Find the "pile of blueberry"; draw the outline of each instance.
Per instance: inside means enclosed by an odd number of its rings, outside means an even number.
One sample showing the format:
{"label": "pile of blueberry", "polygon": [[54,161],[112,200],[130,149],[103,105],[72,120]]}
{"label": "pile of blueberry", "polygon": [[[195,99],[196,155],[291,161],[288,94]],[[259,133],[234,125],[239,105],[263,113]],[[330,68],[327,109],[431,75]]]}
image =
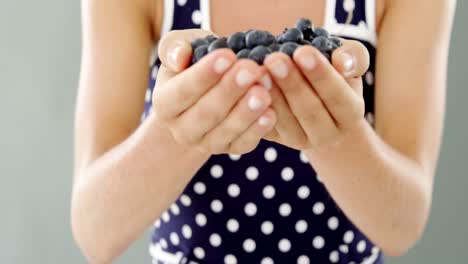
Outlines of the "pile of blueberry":
{"label": "pile of blueberry", "polygon": [[292,57],[293,53],[299,46],[306,45],[310,45],[315,47],[325,56],[330,60],[333,51],[342,45],[341,40],[330,35],[328,31],[322,28],[314,27],[312,23],[309,19],[301,18],[297,22],[294,28],[286,28],[280,35],[276,36],[267,31],[259,30],[248,30],[244,32],[237,32],[228,37],[217,37],[210,35],[203,38],[196,39],[191,43],[193,51],[192,59],[191,63],[194,64],[204,56],[213,51],[220,48],[229,48],[235,52],[238,58],[246,58],[251,59],[262,65],[264,60],[267,55],[273,52],[282,52]]}

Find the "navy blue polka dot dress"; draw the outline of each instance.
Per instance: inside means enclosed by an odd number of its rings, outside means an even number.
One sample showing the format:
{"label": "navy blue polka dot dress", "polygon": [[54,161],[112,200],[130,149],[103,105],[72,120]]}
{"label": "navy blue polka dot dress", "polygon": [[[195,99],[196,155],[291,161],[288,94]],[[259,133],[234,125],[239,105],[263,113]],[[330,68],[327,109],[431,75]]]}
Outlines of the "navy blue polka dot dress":
{"label": "navy blue polka dot dress", "polygon": [[[149,250],[154,264],[237,263],[257,263],[261,264],[284,263],[306,264],[311,263],[368,263],[383,264],[383,254],[343,213],[328,192],[304,154],[297,150],[263,139],[254,151],[243,155],[214,155],[199,169],[178,199],[155,221]],[[366,104],[366,118],[373,126],[374,96],[373,77],[376,45],[375,0],[326,0],[324,27],[335,35],[361,41],[369,50],[371,61],[369,70],[364,76],[364,96]],[[202,28],[210,31],[209,0],[165,0],[162,34],[174,29]],[[151,108],[151,98],[160,62],[155,54],[150,61],[151,76],[146,94],[145,111],[142,117],[142,123]]]}

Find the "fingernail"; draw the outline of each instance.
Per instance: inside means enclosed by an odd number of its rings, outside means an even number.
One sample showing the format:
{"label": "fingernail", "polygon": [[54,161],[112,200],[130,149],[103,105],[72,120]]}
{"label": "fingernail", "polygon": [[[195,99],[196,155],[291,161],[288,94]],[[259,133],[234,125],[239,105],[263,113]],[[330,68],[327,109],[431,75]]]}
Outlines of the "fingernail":
{"label": "fingernail", "polygon": [[341,58],[343,66],[344,71],[347,73],[351,72],[353,70],[354,66],[354,57],[349,54],[350,53],[345,52],[341,54]]}
{"label": "fingernail", "polygon": [[287,77],[288,73],[288,69],[287,65],[281,60],[279,59],[270,65],[270,69],[274,75],[278,78],[282,79]]}
{"label": "fingernail", "polygon": [[176,68],[178,63],[178,58],[180,51],[182,47],[182,45],[181,44],[176,42],[175,44],[174,42],[174,46],[171,47],[168,52],[168,59],[169,63],[172,67]]}
{"label": "fingernail", "polygon": [[242,87],[252,83],[254,80],[254,76],[248,70],[244,69],[243,69],[239,71],[238,72],[236,76],[236,82],[238,85],[238,86]]}
{"label": "fingernail", "polygon": [[297,59],[300,65],[304,68],[309,70],[313,70],[317,64],[317,61],[315,57],[311,54],[305,54]]}
{"label": "fingernail", "polygon": [[264,116],[263,116],[259,118],[258,121],[259,125],[264,126],[268,126],[270,123],[270,119],[268,117]]}
{"label": "fingernail", "polygon": [[263,86],[268,90],[270,90],[272,87],[272,81],[268,74],[267,74],[265,75],[264,75],[261,81]]}
{"label": "fingernail", "polygon": [[221,74],[225,72],[229,67],[232,63],[232,61],[225,58],[223,57],[221,57],[217,59],[214,64],[214,69],[216,73]]}
{"label": "fingernail", "polygon": [[251,96],[248,102],[248,105],[251,110],[258,110],[262,108],[264,104],[257,96]]}

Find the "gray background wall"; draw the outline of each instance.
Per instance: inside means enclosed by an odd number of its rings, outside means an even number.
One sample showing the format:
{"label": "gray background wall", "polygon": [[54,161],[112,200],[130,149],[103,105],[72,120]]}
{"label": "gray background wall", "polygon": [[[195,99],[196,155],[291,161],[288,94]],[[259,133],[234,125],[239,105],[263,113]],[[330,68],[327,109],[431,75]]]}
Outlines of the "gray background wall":
{"label": "gray background wall", "polygon": [[[69,203],[71,184],[72,150],[72,119],[79,67],[80,40],[79,1],[47,0],[43,1],[1,0],[0,5],[0,251],[0,263],[86,263],[74,244],[69,229]],[[468,237],[468,198],[465,191],[468,181],[466,170],[468,158],[468,110],[465,103],[468,98],[468,34],[466,30],[468,23],[468,2],[463,0],[458,3],[451,49],[449,70],[447,115],[444,139],[435,187],[432,215],[423,239],[404,258],[390,259],[387,263],[466,263],[468,252],[466,241]],[[147,252],[147,237],[142,237],[117,263],[150,263]]]}

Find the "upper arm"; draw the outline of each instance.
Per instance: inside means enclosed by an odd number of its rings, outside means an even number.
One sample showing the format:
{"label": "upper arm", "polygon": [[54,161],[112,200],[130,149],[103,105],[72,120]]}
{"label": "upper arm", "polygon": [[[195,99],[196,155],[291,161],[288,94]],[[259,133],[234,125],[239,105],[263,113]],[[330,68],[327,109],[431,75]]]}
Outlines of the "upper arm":
{"label": "upper arm", "polygon": [[385,141],[402,153],[418,162],[425,171],[430,174],[434,173],[441,141],[445,107],[446,79],[448,51],[454,11],[455,1],[447,0],[437,0],[429,2],[425,0],[390,0],[388,5],[380,28],[376,62],[376,93],[375,98],[376,130]]}
{"label": "upper arm", "polygon": [[75,175],[82,168],[97,157],[122,141],[132,133],[139,124],[140,118],[144,105],[144,94],[147,84],[149,64],[149,57],[153,41],[150,19],[149,0],[82,0],[82,58],[79,88],[76,106],[75,121]]}

